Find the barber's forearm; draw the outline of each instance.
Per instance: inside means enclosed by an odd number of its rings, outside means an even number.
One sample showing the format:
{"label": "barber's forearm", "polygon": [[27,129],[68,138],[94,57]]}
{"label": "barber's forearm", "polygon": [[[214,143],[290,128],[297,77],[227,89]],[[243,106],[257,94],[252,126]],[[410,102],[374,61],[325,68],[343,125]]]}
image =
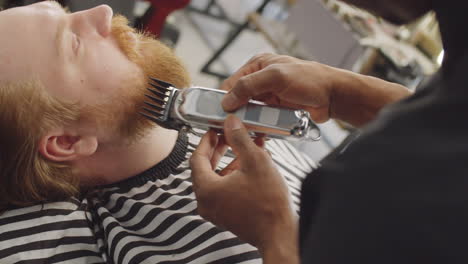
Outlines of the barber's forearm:
{"label": "barber's forearm", "polygon": [[376,78],[359,74],[344,70],[335,69],[337,72],[330,103],[330,111],[331,117],[347,122],[356,127],[360,127],[373,120],[380,110],[387,105],[400,100],[412,94],[407,88],[398,84],[389,82]]}
{"label": "barber's forearm", "polygon": [[285,263],[292,264],[299,264],[300,262],[299,258],[298,237],[298,226],[296,222],[284,223],[286,224],[279,225],[273,230],[271,230],[271,238],[264,242],[259,249],[263,259],[263,264],[281,264]]}
{"label": "barber's forearm", "polygon": [[280,252],[272,250],[264,254],[263,255],[263,263],[266,264],[282,264],[286,263],[291,264],[298,264],[300,263],[298,254],[296,253],[291,253],[286,255]]}

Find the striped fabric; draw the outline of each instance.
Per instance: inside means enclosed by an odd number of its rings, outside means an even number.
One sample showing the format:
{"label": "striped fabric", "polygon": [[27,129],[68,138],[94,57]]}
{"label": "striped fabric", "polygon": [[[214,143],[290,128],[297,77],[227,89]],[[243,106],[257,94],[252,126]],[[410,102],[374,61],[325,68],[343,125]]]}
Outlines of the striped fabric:
{"label": "striped fabric", "polygon": [[[231,233],[220,229],[200,217],[197,213],[197,204],[192,188],[188,158],[200,139],[195,136],[190,136],[188,144],[183,144],[182,135],[170,156],[151,170],[120,183],[98,189],[86,198],[10,210],[0,215],[0,263],[204,263],[262,263],[256,248],[244,243]],[[269,140],[266,147],[272,153],[272,157],[290,187],[295,209],[298,210],[300,186],[304,176],[315,167],[315,163],[306,156],[299,153],[289,144],[283,141]],[[233,158],[232,153],[228,153],[221,161],[220,168],[225,167]],[[179,162],[174,161],[174,153],[183,149],[183,155]]]}

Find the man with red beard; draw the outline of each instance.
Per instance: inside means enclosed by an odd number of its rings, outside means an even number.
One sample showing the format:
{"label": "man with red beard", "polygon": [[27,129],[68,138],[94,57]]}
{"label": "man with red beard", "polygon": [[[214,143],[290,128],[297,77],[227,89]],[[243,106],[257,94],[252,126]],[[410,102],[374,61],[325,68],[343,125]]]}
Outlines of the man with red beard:
{"label": "man with red beard", "polygon": [[[156,126],[138,115],[149,75],[181,87],[189,86],[189,77],[180,60],[166,47],[150,36],[136,32],[128,26],[125,17],[113,16],[112,9],[105,5],[81,12],[68,13],[56,2],[48,1],[0,12],[0,32],[2,36],[0,49],[0,263],[53,263],[57,262],[90,263],[210,263],[257,263],[261,261],[257,249],[243,242],[231,233],[223,230],[204,220],[197,213],[197,204],[192,191],[187,159],[198,139],[188,135]],[[302,179],[313,164],[284,143],[272,141],[268,143],[278,164],[290,160],[289,169],[281,169],[289,181],[297,207],[299,186]],[[225,165],[231,160],[224,157],[220,162]],[[281,149],[281,155],[272,148]]]}

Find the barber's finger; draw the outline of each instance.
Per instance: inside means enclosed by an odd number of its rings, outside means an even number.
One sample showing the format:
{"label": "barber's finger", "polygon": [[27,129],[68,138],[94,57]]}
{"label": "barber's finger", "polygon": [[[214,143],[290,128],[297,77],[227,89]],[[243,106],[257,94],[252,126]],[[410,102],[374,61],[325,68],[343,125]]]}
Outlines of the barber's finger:
{"label": "barber's finger", "polygon": [[190,159],[190,166],[192,170],[192,178],[194,187],[202,186],[206,183],[210,182],[216,175],[212,168],[211,161],[214,152],[218,141],[217,136],[215,132],[210,130],[203,136],[197,148],[192,155]]}
{"label": "barber's finger", "polygon": [[248,64],[247,64],[242,67],[235,73],[231,76],[222,82],[222,83],[220,87],[221,90],[229,91],[234,87],[238,80],[244,76],[248,75],[256,71],[255,70],[253,66],[254,65]]}
{"label": "barber's finger", "polygon": [[239,169],[240,167],[240,162],[238,158],[235,158],[234,160],[223,169],[219,172],[219,175],[224,176],[233,172],[234,171]]}
{"label": "barber's finger", "polygon": [[[228,164],[225,168],[218,172],[219,175],[224,176],[231,173],[235,170],[238,170],[240,167],[240,163],[239,158],[236,157],[232,162]],[[260,135],[254,139],[254,143],[258,146],[262,148],[264,147],[265,143],[265,137],[264,135]],[[267,152],[271,157],[271,155],[267,150]]]}
{"label": "barber's finger", "polygon": [[224,136],[218,136],[218,142],[211,159],[211,164],[213,169],[215,169],[218,165],[219,162],[226,152],[229,147],[226,143],[225,140]]}
{"label": "barber's finger", "polygon": [[237,81],[235,85],[229,93],[225,95],[222,101],[222,105],[225,111],[229,112],[234,110],[247,103],[249,99],[267,93],[278,94],[282,89],[287,88],[283,77],[281,75],[280,66],[271,65],[261,70],[248,75],[244,76]]}
{"label": "barber's finger", "polygon": [[244,76],[251,74],[262,69],[268,65],[267,61],[270,61],[278,55],[268,53],[259,54],[254,56],[245,64],[232,75],[228,78],[222,83],[220,89],[228,91],[234,87],[238,80]]}
{"label": "barber's finger", "polygon": [[237,155],[242,162],[250,163],[255,162],[256,158],[255,154],[260,152],[258,150],[260,149],[253,141],[245,127],[242,123],[240,119],[234,115],[229,115],[226,120],[224,127],[225,137],[228,144],[232,148],[233,152]]}
{"label": "barber's finger", "polygon": [[266,139],[265,135],[260,135],[260,134],[254,139],[254,143],[259,147],[264,148],[265,146],[265,137]]}

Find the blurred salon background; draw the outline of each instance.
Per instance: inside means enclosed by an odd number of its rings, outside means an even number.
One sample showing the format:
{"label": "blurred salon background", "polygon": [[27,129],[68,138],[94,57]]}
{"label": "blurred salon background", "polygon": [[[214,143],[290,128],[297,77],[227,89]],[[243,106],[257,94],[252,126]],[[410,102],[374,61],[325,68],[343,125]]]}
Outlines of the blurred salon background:
{"label": "blurred salon background", "polygon": [[[405,85],[409,89],[414,89],[432,75],[440,66],[444,53],[441,42],[437,19],[433,13],[429,13],[414,23],[403,26],[395,26],[376,16],[339,1],[331,0],[145,0],[60,0],[61,4],[68,7],[73,12],[104,4],[110,5],[114,11],[128,17],[134,26],[151,32],[173,48],[186,64],[192,76],[193,83],[200,86],[217,88],[221,82],[256,54],[268,52],[288,55],[319,62],[392,81]],[[305,152],[314,160],[319,161],[355,129],[348,124],[332,120],[320,125],[323,134],[321,142],[296,143],[297,148]],[[33,0],[0,0],[1,9],[38,2]]]}

